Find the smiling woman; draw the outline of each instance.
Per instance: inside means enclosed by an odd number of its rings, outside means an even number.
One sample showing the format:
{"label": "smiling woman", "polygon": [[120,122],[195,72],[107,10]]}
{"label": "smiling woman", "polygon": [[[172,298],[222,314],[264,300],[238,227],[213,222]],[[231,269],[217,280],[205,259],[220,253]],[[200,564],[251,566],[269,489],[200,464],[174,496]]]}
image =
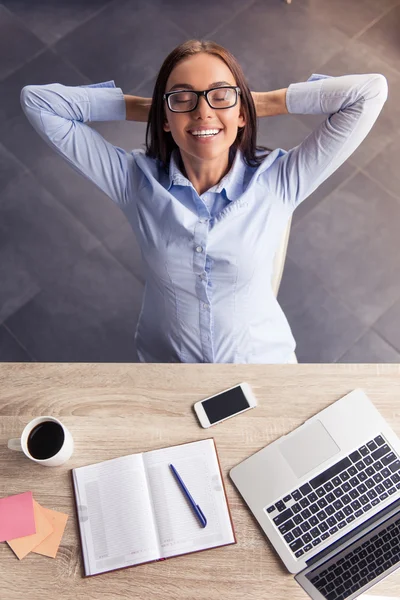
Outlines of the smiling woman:
{"label": "smiling woman", "polygon": [[[312,75],[307,82],[292,83],[285,89],[263,92],[250,92],[241,68],[229,51],[210,41],[189,40],[172,51],[162,64],[151,100],[126,95],[112,81],[77,87],[58,84],[34,85],[23,88],[20,100],[26,116],[44,140],[75,169],[103,190],[124,211],[140,246],[146,283],[141,311],[134,339],[138,357],[142,362],[257,363],[289,363],[296,344],[289,325],[271,286],[274,257],[282,235],[294,210],[352,154],[370,131],[386,100],[388,91],[385,76],[376,73],[340,76]],[[304,141],[288,151],[278,148],[273,151],[256,146],[256,110],[258,118],[287,113],[329,115]],[[148,120],[145,149],[125,150],[112,144],[87,125],[87,121]]]}
{"label": "smiling woman", "polygon": [[[167,170],[173,149],[179,148],[182,171],[200,195],[220,181],[230,169],[236,150],[240,147],[245,163],[253,167],[259,165],[270,149],[258,147],[266,153],[256,155],[256,111],[252,96],[240,65],[230,52],[212,41],[189,40],[176,48],[168,55],[160,69],[155,85],[146,134],[147,156],[160,160]],[[193,135],[193,131],[199,131],[216,130],[216,134],[210,133],[208,138]]]}

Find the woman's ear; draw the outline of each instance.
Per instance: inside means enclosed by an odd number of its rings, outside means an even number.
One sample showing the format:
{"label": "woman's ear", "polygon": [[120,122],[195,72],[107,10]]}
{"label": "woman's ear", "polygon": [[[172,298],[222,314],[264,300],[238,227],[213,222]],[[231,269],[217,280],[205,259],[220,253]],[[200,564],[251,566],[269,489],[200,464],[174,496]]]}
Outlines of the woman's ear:
{"label": "woman's ear", "polygon": [[170,126],[166,117],[164,119],[163,127],[164,131],[169,132],[170,132]]}
{"label": "woman's ear", "polygon": [[243,128],[246,124],[246,120],[243,108],[243,106],[241,103],[240,107],[238,119],[238,128]]}
{"label": "woman's ear", "polygon": [[242,128],[246,125],[246,121],[245,117],[243,113],[240,113],[238,119],[238,128]]}

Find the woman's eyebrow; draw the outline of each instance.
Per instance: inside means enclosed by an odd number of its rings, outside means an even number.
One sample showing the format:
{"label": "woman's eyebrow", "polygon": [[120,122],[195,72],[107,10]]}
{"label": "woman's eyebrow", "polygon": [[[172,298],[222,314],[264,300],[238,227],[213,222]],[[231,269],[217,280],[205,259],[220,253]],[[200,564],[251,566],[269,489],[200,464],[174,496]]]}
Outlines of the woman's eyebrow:
{"label": "woman's eyebrow", "polygon": [[[193,90],[194,88],[193,86],[187,83],[178,83],[171,87],[169,91],[172,91],[178,88],[181,89],[185,88]],[[229,86],[234,85],[225,81],[220,81],[212,83],[208,87],[208,89],[215,87],[224,86]]]}

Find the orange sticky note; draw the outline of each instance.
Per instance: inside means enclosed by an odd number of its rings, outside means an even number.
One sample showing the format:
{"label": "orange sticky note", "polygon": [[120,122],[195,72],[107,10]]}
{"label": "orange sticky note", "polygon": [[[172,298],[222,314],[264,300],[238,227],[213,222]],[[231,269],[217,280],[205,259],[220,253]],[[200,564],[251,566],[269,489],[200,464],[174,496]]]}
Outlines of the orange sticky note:
{"label": "orange sticky note", "polygon": [[33,507],[36,530],[35,534],[13,539],[7,542],[16,555],[20,560],[23,558],[54,531],[52,526],[43,513],[39,504],[33,499]]}
{"label": "orange sticky note", "polygon": [[53,528],[53,532],[43,541],[33,549],[33,552],[54,558],[55,558],[62,538],[68,517],[69,515],[40,506],[40,508],[46,518],[51,524]]}

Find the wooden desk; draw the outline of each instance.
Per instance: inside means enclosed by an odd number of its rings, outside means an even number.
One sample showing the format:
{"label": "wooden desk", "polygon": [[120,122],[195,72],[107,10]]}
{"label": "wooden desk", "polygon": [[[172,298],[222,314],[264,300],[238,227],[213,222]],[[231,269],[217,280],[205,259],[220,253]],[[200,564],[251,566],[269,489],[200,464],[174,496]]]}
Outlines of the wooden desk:
{"label": "wooden desk", "polygon": [[[229,479],[228,470],[243,459],[297,426],[314,414],[356,387],[362,387],[395,431],[400,435],[400,365],[290,365],[276,366],[254,365],[34,364],[0,364],[0,497],[31,490],[40,504],[70,515],[57,558],[52,559],[31,553],[20,562],[6,543],[0,544],[0,596],[2,600],[85,599],[207,600],[222,599],[306,599],[306,595],[286,570]],[[86,579],[82,578],[82,562],[74,511],[69,469],[132,453],[205,438],[215,436],[238,541],[235,545],[131,568]],[[75,441],[75,453],[66,465],[52,469],[36,465],[21,454],[7,450],[7,439],[18,436],[29,419],[40,415],[53,415],[61,419],[71,431]],[[257,408],[208,430],[200,428],[191,408],[194,402],[242,381],[250,382],[260,403]],[[400,571],[375,586],[369,595],[399,597]]]}

